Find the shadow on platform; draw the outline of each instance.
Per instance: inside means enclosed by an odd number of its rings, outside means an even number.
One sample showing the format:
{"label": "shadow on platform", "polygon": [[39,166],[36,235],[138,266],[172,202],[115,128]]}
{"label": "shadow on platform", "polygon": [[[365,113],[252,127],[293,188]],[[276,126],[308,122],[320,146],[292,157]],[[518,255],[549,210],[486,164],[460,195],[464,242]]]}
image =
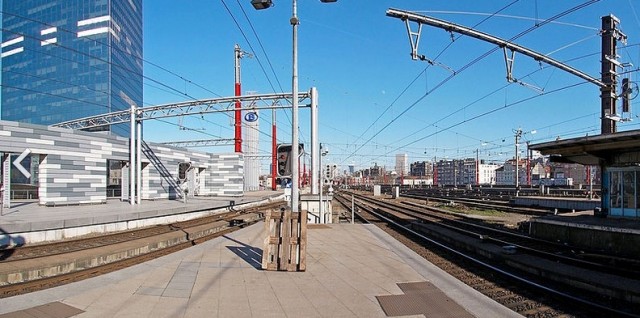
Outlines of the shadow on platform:
{"label": "shadow on platform", "polygon": [[14,252],[14,247],[24,246],[25,242],[25,238],[21,236],[12,236],[1,228],[0,229],[0,261],[8,259]]}
{"label": "shadow on platform", "polygon": [[262,269],[262,254],[263,252],[261,248],[253,247],[230,237],[226,235],[222,237],[241,245],[243,246],[226,246],[228,249],[245,261],[254,268],[258,269]]}

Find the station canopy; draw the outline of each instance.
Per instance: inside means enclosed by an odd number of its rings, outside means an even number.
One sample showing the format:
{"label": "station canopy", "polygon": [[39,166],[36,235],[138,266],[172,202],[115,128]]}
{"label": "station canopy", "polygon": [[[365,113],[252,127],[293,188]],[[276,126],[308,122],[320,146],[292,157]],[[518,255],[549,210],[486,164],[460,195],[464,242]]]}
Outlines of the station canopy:
{"label": "station canopy", "polygon": [[561,140],[529,145],[529,149],[539,151],[544,155],[550,155],[551,162],[573,163],[577,163],[585,165],[599,165],[600,163],[610,161],[612,157],[623,153],[640,152],[640,130],[633,130],[611,134],[605,134]]}

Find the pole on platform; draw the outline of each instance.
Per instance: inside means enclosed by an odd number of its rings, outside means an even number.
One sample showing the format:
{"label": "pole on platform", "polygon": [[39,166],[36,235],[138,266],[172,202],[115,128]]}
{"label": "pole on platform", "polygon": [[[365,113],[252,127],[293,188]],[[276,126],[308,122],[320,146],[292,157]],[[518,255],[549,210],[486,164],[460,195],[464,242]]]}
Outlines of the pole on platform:
{"label": "pole on platform", "polygon": [[137,192],[136,200],[136,204],[141,204],[142,172],[142,165],[141,161],[142,155],[141,147],[142,139],[142,121],[136,118],[137,124],[137,130],[136,149],[137,147],[136,154],[137,152],[136,161],[136,181],[137,179],[136,188],[136,194]]}
{"label": "pole on platform", "polygon": [[319,146],[318,123],[318,95],[316,87],[312,87],[310,92],[311,108],[311,194],[317,194],[318,192],[319,179],[323,177],[318,175],[319,171],[319,158],[321,151]]}
{"label": "pole on platform", "polygon": [[276,180],[277,170],[277,141],[276,136],[277,132],[276,119],[275,107],[272,110],[272,160],[271,167],[272,183],[271,181],[272,186],[272,190],[275,191],[277,188]]}
{"label": "pole on platform", "polygon": [[[319,213],[320,223],[324,224],[324,211],[323,190],[323,185],[324,177],[322,171],[322,165],[321,160],[322,153],[319,158],[320,162],[319,169],[320,167],[319,175],[320,173],[319,196]],[[322,144],[320,144],[320,149],[322,148]]]}
{"label": "pole on platform", "polygon": [[[234,125],[235,135],[235,153],[242,153],[242,146],[241,109],[241,101],[236,99],[235,106],[235,121]],[[240,67],[240,59],[242,56],[242,52],[238,44],[235,44],[234,50],[235,60],[235,96],[241,96]]]}
{"label": "pole on platform", "polygon": [[136,106],[131,104],[130,125],[130,185],[129,189],[131,194],[129,200],[131,205],[135,205],[136,173],[136,153],[135,149],[136,141]]}
{"label": "pole on platform", "polygon": [[601,34],[602,38],[601,57],[601,80],[605,85],[600,88],[601,92],[601,134],[612,134],[617,132],[616,121],[611,117],[617,114],[616,108],[617,92],[617,79],[619,75],[616,70],[616,63],[613,63],[617,57],[617,41],[620,40],[626,41],[626,36],[618,29],[619,19],[612,15],[601,17],[602,27]]}
{"label": "pole on platform", "polygon": [[351,224],[354,224],[355,205],[354,200],[354,196],[352,193],[351,200]]}
{"label": "pole on platform", "polygon": [[522,131],[519,127],[515,132],[515,197],[519,196],[519,167],[520,169],[519,162],[519,140],[522,135]]}
{"label": "pole on platform", "polygon": [[290,20],[292,27],[293,56],[292,61],[292,143],[292,149],[291,154],[292,158],[292,163],[291,172],[292,176],[291,195],[291,201],[292,213],[299,213],[299,201],[298,172],[299,168],[297,164],[299,155],[298,116],[298,47],[298,27],[299,21],[297,15],[297,0],[292,0],[292,17]]}

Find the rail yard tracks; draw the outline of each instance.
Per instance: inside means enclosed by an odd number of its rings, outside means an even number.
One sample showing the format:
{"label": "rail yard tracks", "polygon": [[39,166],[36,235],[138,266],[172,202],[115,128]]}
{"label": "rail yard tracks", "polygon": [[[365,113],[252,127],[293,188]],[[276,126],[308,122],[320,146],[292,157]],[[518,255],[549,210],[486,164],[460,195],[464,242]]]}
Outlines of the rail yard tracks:
{"label": "rail yard tracks", "polygon": [[[481,221],[468,219],[458,214],[431,207],[404,199],[382,200],[354,193],[357,216],[382,228],[427,259],[467,284],[516,312],[528,317],[585,317],[620,316],[639,317],[638,294],[640,285],[637,268],[624,266],[626,272],[613,275],[609,265],[581,259],[580,252],[565,245],[531,239],[519,232],[485,224]],[[340,193],[334,197],[349,210],[351,206],[351,193],[344,195]],[[617,273],[623,267],[616,267]]]}

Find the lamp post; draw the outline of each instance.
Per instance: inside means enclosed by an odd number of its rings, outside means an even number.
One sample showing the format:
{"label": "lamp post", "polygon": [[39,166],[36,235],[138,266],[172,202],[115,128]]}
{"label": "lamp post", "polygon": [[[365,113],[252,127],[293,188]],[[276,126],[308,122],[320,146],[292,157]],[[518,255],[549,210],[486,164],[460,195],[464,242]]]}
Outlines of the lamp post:
{"label": "lamp post", "polygon": [[319,216],[320,222],[318,222],[322,224],[326,223],[325,220],[324,212],[323,191],[324,179],[322,161],[322,157],[327,155],[328,154],[328,150],[323,150],[322,148],[322,144],[320,144],[320,154],[319,158],[320,164],[319,163],[320,169],[319,174],[320,172],[319,183],[320,183],[319,188]]}
{"label": "lamp post", "polygon": [[519,195],[519,152],[519,139],[522,135],[522,131],[519,127],[515,132],[515,196],[518,197]]}
{"label": "lamp post", "polygon": [[534,134],[538,131],[534,130],[527,132],[523,132],[521,128],[516,129],[518,130],[514,130],[515,136],[515,197],[519,196],[519,170],[520,166],[519,161],[519,142],[521,137],[525,134]]}
{"label": "lamp post", "polygon": [[[297,15],[297,0],[292,0],[292,16],[290,20],[292,27],[292,48],[293,52],[292,65],[292,147],[291,155],[292,159],[291,175],[292,173],[291,198],[292,213],[299,212],[299,176],[298,174],[299,168],[297,164],[299,155],[298,126],[298,55],[297,44],[298,40],[297,33],[297,29],[299,22]],[[267,9],[273,5],[272,0],[251,0],[251,4],[256,10]],[[324,3],[336,2],[338,0],[320,0]]]}

